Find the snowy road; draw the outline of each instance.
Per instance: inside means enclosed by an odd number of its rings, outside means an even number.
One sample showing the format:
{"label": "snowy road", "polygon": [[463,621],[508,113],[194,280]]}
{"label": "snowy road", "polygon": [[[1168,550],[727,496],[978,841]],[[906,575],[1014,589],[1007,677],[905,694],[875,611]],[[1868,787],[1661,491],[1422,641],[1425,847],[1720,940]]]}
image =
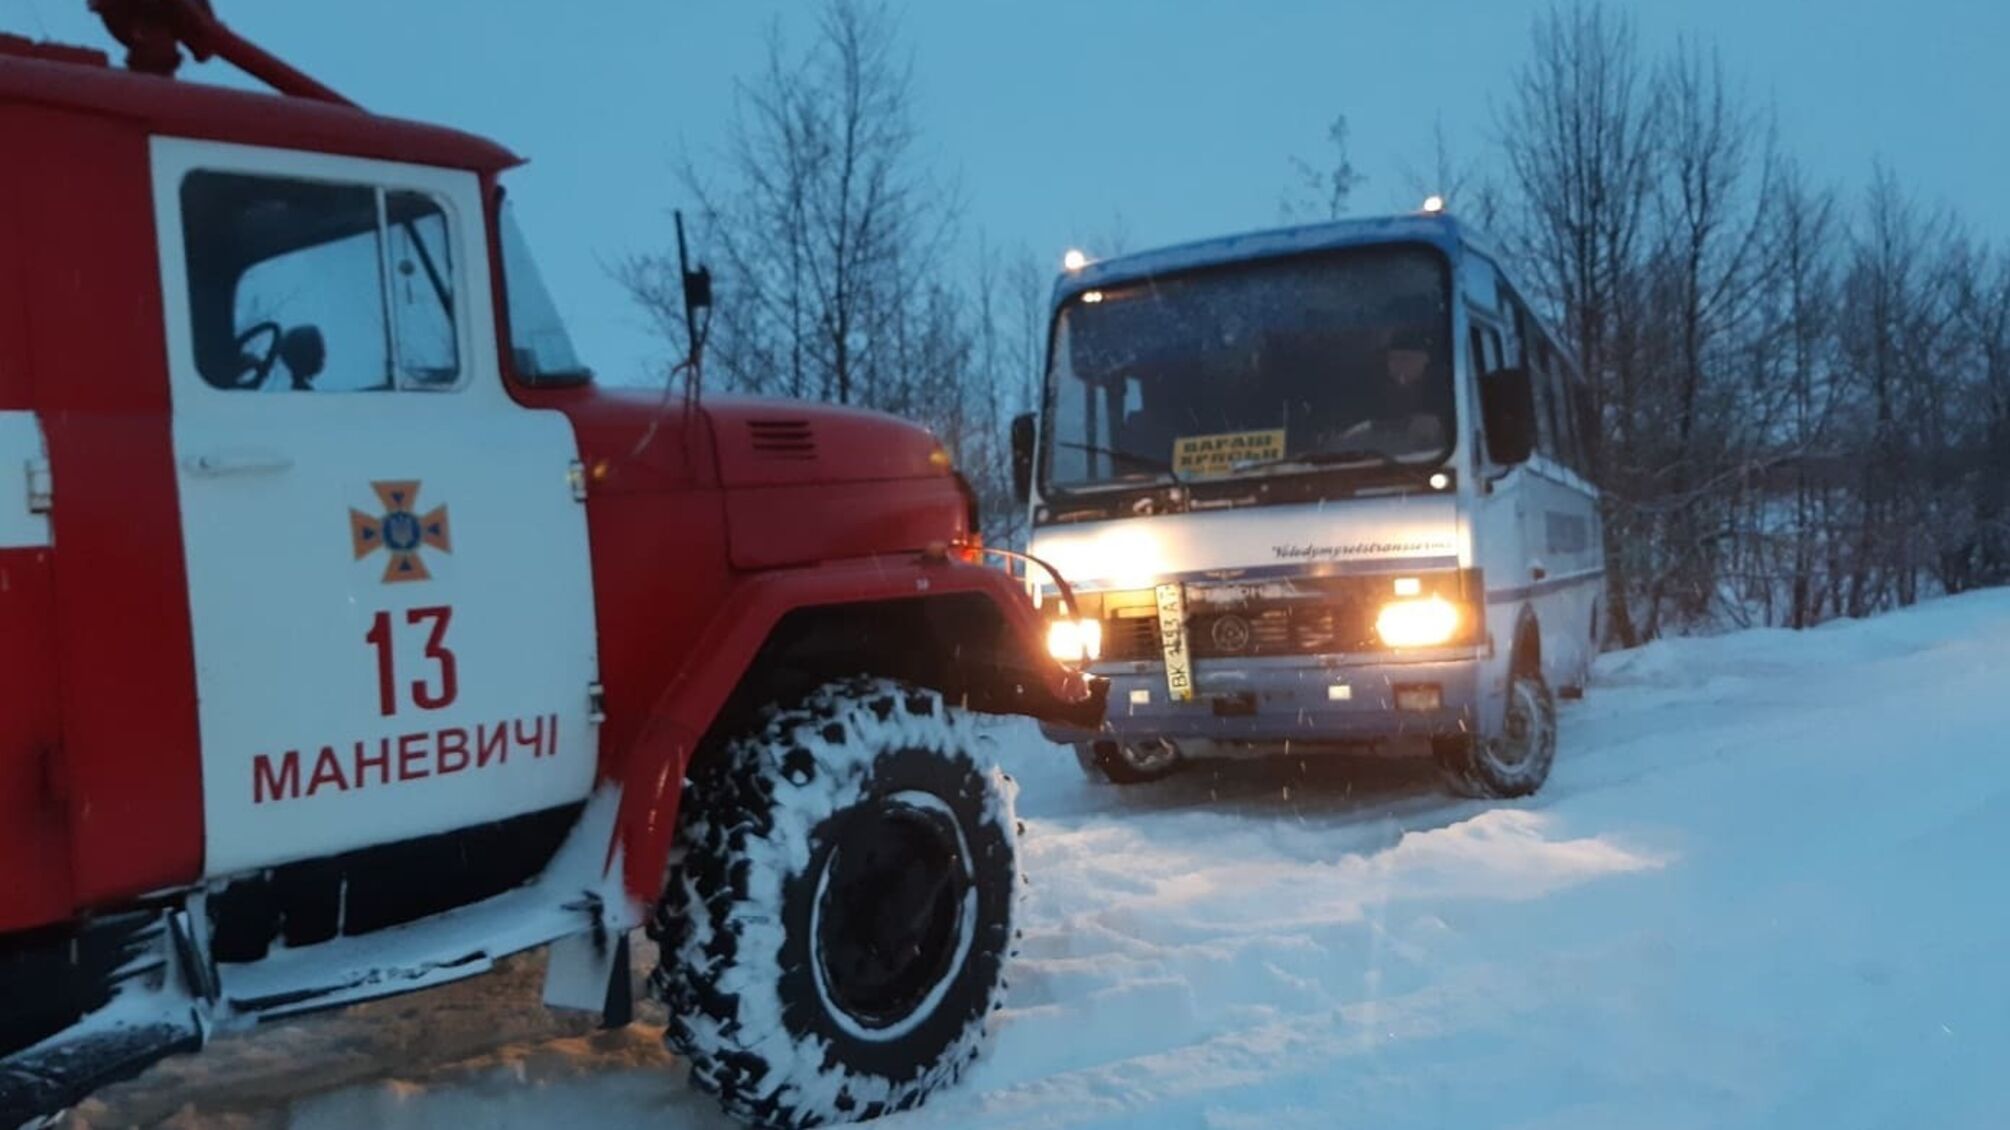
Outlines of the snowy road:
{"label": "snowy road", "polygon": [[[1028,824],[1026,938],[993,1050],[964,1086],[886,1127],[1978,1127],[2010,1125],[2010,748],[2010,593],[1987,592],[1864,623],[1663,643],[1605,659],[1589,699],[1566,708],[1556,773],[1541,797],[1507,806],[1443,800],[1423,773],[1372,763],[1239,767],[1131,790],[1085,784],[1069,757],[1017,724],[1000,732]],[[284,1027],[268,1041],[230,1041],[204,1060],[175,1062],[87,1107],[79,1122],[95,1127],[170,1116],[175,1126],[725,1126],[642,1031],[589,1037],[555,1030],[535,1006],[534,969],[522,964],[508,976]]]}

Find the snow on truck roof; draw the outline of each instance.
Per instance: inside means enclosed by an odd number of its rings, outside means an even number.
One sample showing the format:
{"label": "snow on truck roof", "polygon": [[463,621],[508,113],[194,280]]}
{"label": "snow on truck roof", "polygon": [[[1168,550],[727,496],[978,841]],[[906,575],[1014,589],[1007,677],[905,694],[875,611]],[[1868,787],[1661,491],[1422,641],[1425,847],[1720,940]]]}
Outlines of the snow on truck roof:
{"label": "snow on truck roof", "polygon": [[1462,245],[1485,252],[1484,240],[1450,215],[1439,213],[1349,219],[1234,234],[1093,261],[1078,270],[1063,273],[1056,282],[1052,301],[1057,306],[1085,290],[1182,271],[1272,257],[1396,242],[1429,243],[1455,256]]}
{"label": "snow on truck roof", "polygon": [[244,90],[111,68],[96,51],[39,44],[22,47],[16,36],[0,50],[0,104],[35,105],[133,121],[155,134],[339,154],[494,173],[521,163],[522,159],[500,144],[461,131],[379,115],[359,108],[302,97]]}

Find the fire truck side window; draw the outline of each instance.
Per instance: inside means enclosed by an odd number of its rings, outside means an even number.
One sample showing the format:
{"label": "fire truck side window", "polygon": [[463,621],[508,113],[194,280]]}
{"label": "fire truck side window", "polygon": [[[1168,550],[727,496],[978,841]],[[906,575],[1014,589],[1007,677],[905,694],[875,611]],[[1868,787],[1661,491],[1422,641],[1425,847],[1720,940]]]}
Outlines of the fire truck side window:
{"label": "fire truck side window", "polygon": [[535,264],[507,200],[500,210],[500,239],[513,372],[516,378],[528,384],[552,386],[575,385],[589,381],[592,375],[576,355],[569,334]]}
{"label": "fire truck side window", "polygon": [[460,381],[450,214],[429,195],[367,186],[198,170],[185,177],[180,191],[187,262],[190,315],[197,368],[208,384],[228,390],[348,392],[454,388]]}

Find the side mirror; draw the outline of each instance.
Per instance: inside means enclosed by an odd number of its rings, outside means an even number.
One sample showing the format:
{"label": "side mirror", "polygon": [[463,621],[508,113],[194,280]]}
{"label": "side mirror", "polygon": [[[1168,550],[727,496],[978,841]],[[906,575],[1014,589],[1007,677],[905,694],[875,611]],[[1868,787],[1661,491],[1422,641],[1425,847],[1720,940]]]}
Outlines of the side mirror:
{"label": "side mirror", "polygon": [[1013,417],[1010,432],[1013,487],[1016,500],[1023,504],[1030,500],[1034,465],[1037,419],[1031,412]]}
{"label": "side mirror", "polygon": [[1535,445],[1535,415],[1532,385],[1528,371],[1523,368],[1510,368],[1496,371],[1484,377],[1480,384],[1481,406],[1489,456],[1494,463],[1505,466],[1520,465],[1532,455]]}

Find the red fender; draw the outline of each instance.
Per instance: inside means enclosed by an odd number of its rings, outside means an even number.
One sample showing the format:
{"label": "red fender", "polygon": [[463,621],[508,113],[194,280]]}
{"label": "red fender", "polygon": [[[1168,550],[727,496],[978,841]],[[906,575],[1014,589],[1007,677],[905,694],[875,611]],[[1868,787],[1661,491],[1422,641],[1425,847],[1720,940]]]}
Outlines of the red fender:
{"label": "red fender", "polygon": [[895,599],[922,599],[960,593],[982,593],[998,607],[1026,666],[1045,675],[1044,699],[1062,713],[1101,715],[1107,684],[1063,667],[1046,656],[1043,620],[1027,599],[1021,583],[1003,570],[913,552],[756,573],[734,585],[690,650],[690,659],[657,699],[632,749],[621,762],[622,801],[613,845],[622,852],[624,889],[643,906],[657,898],[675,826],[685,770],[698,744],[783,615],[799,609]]}

